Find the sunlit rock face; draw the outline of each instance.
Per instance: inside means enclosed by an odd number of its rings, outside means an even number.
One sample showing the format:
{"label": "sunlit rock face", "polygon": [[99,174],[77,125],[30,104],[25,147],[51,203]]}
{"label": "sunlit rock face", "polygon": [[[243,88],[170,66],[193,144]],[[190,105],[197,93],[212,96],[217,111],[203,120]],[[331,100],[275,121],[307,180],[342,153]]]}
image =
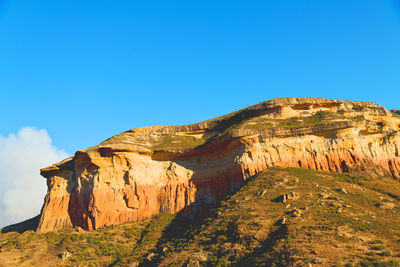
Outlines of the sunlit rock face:
{"label": "sunlit rock face", "polygon": [[46,231],[67,227],[79,227],[90,230],[106,226],[144,219],[161,212],[180,212],[189,216],[198,214],[223,199],[228,192],[236,190],[247,179],[261,171],[273,166],[298,167],[333,172],[359,173],[374,177],[389,176],[400,179],[400,159],[399,155],[400,141],[400,116],[373,103],[306,98],[282,98],[267,101],[212,120],[190,125],[171,127],[146,127],[133,129],[115,136],[92,148],[76,152],[75,156],[41,170],[42,175],[47,178],[48,189],[37,231]]}

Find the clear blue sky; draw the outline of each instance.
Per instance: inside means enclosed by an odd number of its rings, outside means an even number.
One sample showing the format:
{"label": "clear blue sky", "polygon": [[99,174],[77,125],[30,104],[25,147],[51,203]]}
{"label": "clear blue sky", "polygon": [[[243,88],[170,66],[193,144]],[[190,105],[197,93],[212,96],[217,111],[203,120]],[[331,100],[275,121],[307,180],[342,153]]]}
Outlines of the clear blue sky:
{"label": "clear blue sky", "polygon": [[115,134],[134,127],[153,125],[175,125],[193,123],[228,113],[253,104],[276,97],[316,97],[370,101],[378,103],[389,109],[400,108],[400,5],[395,1],[376,0],[298,1],[77,1],[43,1],[0,0],[0,102],[1,112],[0,135],[6,136],[24,126],[33,126],[47,130],[56,146],[70,153],[94,145]]}

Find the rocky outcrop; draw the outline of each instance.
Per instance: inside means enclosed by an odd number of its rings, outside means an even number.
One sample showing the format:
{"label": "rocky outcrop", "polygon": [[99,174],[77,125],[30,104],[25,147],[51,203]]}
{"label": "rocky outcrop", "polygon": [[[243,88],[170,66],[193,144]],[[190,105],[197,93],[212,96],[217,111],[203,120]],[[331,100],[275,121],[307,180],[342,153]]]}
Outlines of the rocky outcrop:
{"label": "rocky outcrop", "polygon": [[161,212],[180,212],[191,215],[201,212],[224,198],[226,193],[237,189],[246,179],[272,166],[296,167],[334,172],[350,172],[367,174],[374,177],[391,176],[396,179],[400,178],[399,136],[400,117],[373,103],[306,98],[281,98],[267,101],[215,119],[191,125],[171,127],[146,127],[133,129],[115,136],[92,148],[76,152],[75,156],[41,170],[41,174],[47,178],[48,190],[37,231],[46,231],[67,227],[79,227],[90,230],[110,225],[143,219]]}

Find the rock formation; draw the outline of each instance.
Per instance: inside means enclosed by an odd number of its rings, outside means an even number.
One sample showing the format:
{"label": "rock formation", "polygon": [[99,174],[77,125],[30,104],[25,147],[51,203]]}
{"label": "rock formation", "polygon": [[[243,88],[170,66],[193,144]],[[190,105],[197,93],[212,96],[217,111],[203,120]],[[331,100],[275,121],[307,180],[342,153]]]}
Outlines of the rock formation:
{"label": "rock formation", "polygon": [[400,134],[400,116],[370,102],[343,101],[309,98],[282,98],[267,101],[218,118],[191,125],[171,127],[150,127],[136,128],[117,135],[92,148],[76,152],[75,156],[41,170],[41,174],[47,179],[48,189],[37,230],[42,232],[67,227],[79,227],[90,230],[110,225],[143,219],[161,212],[181,212],[188,215],[196,214],[223,199],[227,192],[235,190],[249,177],[272,166],[297,167],[333,172],[349,172],[366,174],[373,177],[388,176],[400,179]]}

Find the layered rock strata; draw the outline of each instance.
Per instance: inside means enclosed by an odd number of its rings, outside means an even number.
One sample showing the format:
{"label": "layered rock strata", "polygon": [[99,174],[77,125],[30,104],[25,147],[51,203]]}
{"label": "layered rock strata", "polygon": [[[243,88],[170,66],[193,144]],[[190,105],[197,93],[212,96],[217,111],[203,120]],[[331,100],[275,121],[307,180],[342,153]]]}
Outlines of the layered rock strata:
{"label": "layered rock strata", "polygon": [[257,173],[273,166],[298,167],[333,172],[349,172],[366,174],[373,177],[388,176],[400,179],[400,134],[400,117],[373,103],[306,98],[282,98],[267,101],[212,120],[190,125],[171,127],[146,127],[133,129],[115,136],[92,148],[76,152],[75,156],[41,170],[41,174],[47,178],[48,189],[37,230],[42,232],[66,227],[79,227],[90,230],[110,225],[140,220],[161,212],[181,212],[188,215],[196,214],[220,201],[229,192],[235,190],[247,179]]}

